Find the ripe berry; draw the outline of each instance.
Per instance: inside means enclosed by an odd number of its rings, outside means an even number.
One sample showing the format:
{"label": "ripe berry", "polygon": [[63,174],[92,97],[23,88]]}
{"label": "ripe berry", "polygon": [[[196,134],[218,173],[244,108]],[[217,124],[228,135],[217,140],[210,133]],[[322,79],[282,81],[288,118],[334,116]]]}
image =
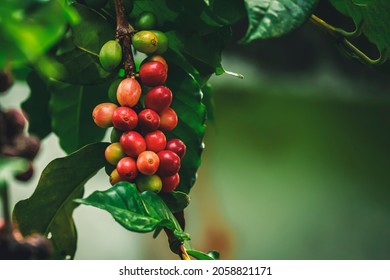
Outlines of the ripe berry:
{"label": "ripe berry", "polygon": [[160,129],[166,131],[170,131],[174,129],[177,126],[178,122],[178,118],[176,112],[170,107],[165,109],[160,113]]}
{"label": "ripe berry", "polygon": [[160,55],[154,55],[150,56],[143,60],[142,64],[143,64],[150,61],[156,61],[161,63],[166,67],[166,71],[168,71],[168,65],[165,59]]}
{"label": "ripe berry", "polygon": [[114,169],[111,173],[109,179],[111,185],[115,185],[115,184],[125,180],[119,175],[119,174],[117,170],[118,169]]}
{"label": "ripe berry", "polygon": [[162,54],[166,52],[168,48],[168,40],[167,36],[163,32],[156,30],[152,30],[153,34],[154,33],[158,40],[158,44],[157,49],[155,52],[155,54]]}
{"label": "ripe berry", "polygon": [[177,138],[175,138],[168,141],[166,146],[166,150],[169,150],[175,153],[182,159],[186,152],[186,146],[184,143],[184,142]]}
{"label": "ripe berry", "polygon": [[155,28],[157,21],[157,19],[154,13],[148,12],[144,12],[140,14],[136,20],[135,24],[135,28],[138,30],[149,30]]}
{"label": "ripe berry", "polygon": [[129,131],[133,129],[137,126],[138,122],[138,118],[137,113],[133,110],[131,108],[122,106],[123,107],[118,107],[114,112],[112,118],[112,122],[115,128],[116,128],[123,131]]}
{"label": "ripe berry", "polygon": [[160,118],[158,114],[154,111],[150,109],[144,109],[139,113],[138,118],[139,125],[142,130],[146,132],[154,131],[158,129],[160,125]]}
{"label": "ripe berry", "polygon": [[164,84],[167,78],[167,68],[160,62],[154,61],[150,61],[141,65],[139,72],[139,76],[141,81],[143,85],[151,87],[162,85]]}
{"label": "ripe berry", "polygon": [[92,115],[94,121],[96,125],[100,127],[105,128],[112,126],[112,117],[113,113],[117,107],[118,106],[112,103],[101,103],[94,108]]}
{"label": "ripe berry", "polygon": [[144,100],[145,106],[146,108],[151,109],[159,113],[170,106],[173,98],[171,90],[167,87],[163,86],[156,86],[149,90],[146,95]]}
{"label": "ripe berry", "polygon": [[170,192],[174,191],[180,182],[180,177],[178,173],[174,174],[175,175],[165,177],[161,177],[162,184],[162,188],[161,191],[164,192]]}
{"label": "ripe berry", "polygon": [[0,93],[2,93],[6,91],[12,86],[14,81],[13,77],[11,73],[7,71],[0,71]]}
{"label": "ripe berry", "polygon": [[119,161],[121,159],[124,157],[125,157],[125,155],[124,151],[123,151],[120,143],[118,142],[114,143],[113,143],[108,146],[105,151],[105,157],[107,161],[108,162],[113,165],[116,165]]}
{"label": "ripe berry", "polygon": [[164,150],[157,153],[157,154],[160,160],[160,164],[158,169],[157,174],[163,177],[171,176],[178,172],[180,168],[180,159],[178,155],[171,151],[167,150]]}
{"label": "ripe berry", "polygon": [[146,144],[145,140],[142,135],[137,132],[133,131],[128,131],[130,132],[123,133],[120,139],[120,143],[124,152],[129,156],[132,157],[136,158],[140,153],[146,150]]}
{"label": "ripe berry", "polygon": [[7,136],[8,138],[12,138],[17,135],[23,132],[24,129],[27,122],[25,117],[22,111],[15,109],[10,109],[5,112],[4,113],[4,117],[6,124]]}
{"label": "ripe berry", "polygon": [[138,175],[138,171],[136,166],[136,162],[133,158],[129,157],[123,157],[118,163],[116,169],[120,177],[124,179],[125,180],[130,181],[134,180],[137,176]]}
{"label": "ripe berry", "polygon": [[166,145],[166,138],[165,134],[161,131],[160,130],[156,130],[145,135],[145,139],[147,150],[157,153],[165,149]]}
{"label": "ripe berry", "polygon": [[137,80],[136,80],[132,78],[127,78],[123,80],[122,80],[117,89],[117,99],[120,105],[123,106],[133,107],[137,104],[140,98],[141,94],[141,87]]}
{"label": "ripe berry", "polygon": [[162,187],[162,182],[159,176],[157,175],[145,176],[147,175],[141,175],[137,177],[136,182],[137,188],[138,188],[140,192],[147,191],[156,192],[156,193],[160,192],[160,191]]}
{"label": "ripe berry", "polygon": [[134,48],[138,51],[146,54],[150,54],[155,52],[157,50],[158,46],[158,39],[156,35],[152,32],[150,31],[144,30],[136,33],[134,35],[132,39],[132,43]]}
{"label": "ripe berry", "polygon": [[108,40],[102,47],[99,53],[99,59],[101,64],[104,69],[110,72],[117,68],[122,60],[122,50],[121,46],[118,41],[114,40]]}
{"label": "ripe berry", "polygon": [[160,161],[158,155],[155,153],[151,151],[145,151],[141,153],[140,153],[137,159],[136,164],[139,172],[145,175],[152,175],[157,172],[159,165]]}

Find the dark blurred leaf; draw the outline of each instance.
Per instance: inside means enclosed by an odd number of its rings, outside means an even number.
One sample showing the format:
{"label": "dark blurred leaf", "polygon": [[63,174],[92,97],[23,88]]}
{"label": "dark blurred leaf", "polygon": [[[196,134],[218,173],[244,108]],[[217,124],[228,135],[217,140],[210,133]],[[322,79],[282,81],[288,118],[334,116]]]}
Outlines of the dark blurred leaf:
{"label": "dark blurred leaf", "polygon": [[242,39],[242,43],[248,43],[257,39],[264,39],[282,36],[301,26],[309,17],[319,0],[245,0],[249,21],[249,26],[245,37]]}
{"label": "dark blurred leaf", "polygon": [[211,10],[215,17],[219,17],[217,18],[226,25],[229,25],[234,23],[246,15],[245,4],[243,0],[232,0],[228,1],[224,0],[213,0],[209,1],[210,5],[209,6]]}
{"label": "dark blurred leaf", "polygon": [[181,211],[186,208],[189,204],[190,203],[190,199],[188,195],[182,192],[174,191],[170,193],[166,193],[162,192],[159,194],[164,201],[165,203],[173,213],[176,213]]}
{"label": "dark blurred leaf", "polygon": [[172,131],[166,134],[168,139],[175,138],[179,138],[186,144],[187,148],[186,154],[183,158],[181,167],[179,172],[180,176],[180,183],[177,190],[189,193],[190,189],[195,182],[196,178],[196,173],[201,161],[200,155],[203,150],[203,140],[205,129],[205,107],[202,102],[202,93],[198,84],[194,78],[184,71],[172,64],[169,69],[167,85],[173,92],[173,99],[172,106],[178,115],[179,121],[177,127]]}
{"label": "dark blurred leaf", "polygon": [[187,252],[189,255],[197,259],[198,260],[215,260],[211,255],[195,250],[188,249]]}
{"label": "dark blurred leaf", "polygon": [[27,235],[36,232],[50,237],[55,249],[54,258],[63,259],[69,256],[73,258],[76,250],[77,234],[72,215],[74,208],[78,205],[72,201],[82,196],[84,188],[84,184],[105,165],[104,151],[108,144],[104,143],[91,144],[66,157],[53,160],[44,170],[41,176],[36,189],[30,198],[17,203],[14,210],[14,218],[23,235]]}
{"label": "dark blurred leaf", "polygon": [[120,182],[109,189],[105,191],[96,191],[88,197],[84,199],[80,199],[74,200],[78,203],[93,206],[105,210],[111,214],[118,223],[128,230],[141,233],[150,232],[158,228],[166,227],[178,233],[183,233],[176,219],[160,197],[156,194],[148,191],[140,193],[134,184],[127,182]]}
{"label": "dark blurred leaf", "polygon": [[207,116],[207,120],[211,122],[214,122],[215,118],[214,109],[215,111],[214,94],[212,87],[210,83],[207,83],[206,85],[202,87],[203,97],[203,102],[206,107]]}
{"label": "dark blurred leaf", "polygon": [[68,154],[89,143],[100,141],[104,136],[106,130],[99,127],[93,122],[92,113],[94,107],[100,103],[107,101],[107,94],[109,83],[93,86],[78,86],[58,83],[51,89],[52,95],[50,102],[50,109],[52,120],[52,128],[54,133],[59,137],[61,146]]}
{"label": "dark blurred leaf", "polygon": [[50,92],[48,91],[46,83],[38,76],[36,72],[30,72],[27,78],[27,82],[30,88],[30,95],[28,99],[22,103],[22,109],[27,113],[29,122],[29,126],[28,128],[29,132],[37,136],[42,139],[46,137],[51,131],[51,117],[48,109],[50,98]]}
{"label": "dark blurred leaf", "polygon": [[219,260],[220,258],[220,253],[217,251],[210,251],[206,253],[208,254],[206,255],[208,255],[215,260]]}

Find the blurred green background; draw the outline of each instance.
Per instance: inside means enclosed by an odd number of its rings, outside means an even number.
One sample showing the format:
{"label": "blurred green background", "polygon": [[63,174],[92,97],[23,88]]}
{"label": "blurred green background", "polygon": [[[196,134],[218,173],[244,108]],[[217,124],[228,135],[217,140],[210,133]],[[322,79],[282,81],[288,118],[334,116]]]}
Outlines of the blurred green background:
{"label": "blurred green background", "polygon": [[[242,80],[227,75],[212,78],[215,101],[214,121],[209,121],[205,141],[206,147],[198,180],[191,193],[192,201],[186,212],[187,231],[191,233],[194,247],[205,250],[219,249],[225,259],[390,259],[390,75],[345,58],[327,37],[309,23],[302,28],[283,38],[243,46],[232,42],[224,55],[223,64],[226,69],[243,74],[246,78]],[[165,235],[153,240],[150,234],[142,235],[125,231],[104,211],[81,205],[74,213],[79,235],[79,246],[76,259],[144,259],[177,258],[169,252]],[[37,161],[37,172],[28,186],[14,181],[11,193],[13,203],[28,197],[33,192],[43,168],[55,157],[64,156],[54,135],[45,140]],[[14,108],[29,95],[25,84],[19,82],[11,92],[0,98],[1,106]],[[86,195],[97,189],[109,188],[107,177],[103,170],[87,184]],[[235,42],[241,35],[239,23],[235,28]]]}

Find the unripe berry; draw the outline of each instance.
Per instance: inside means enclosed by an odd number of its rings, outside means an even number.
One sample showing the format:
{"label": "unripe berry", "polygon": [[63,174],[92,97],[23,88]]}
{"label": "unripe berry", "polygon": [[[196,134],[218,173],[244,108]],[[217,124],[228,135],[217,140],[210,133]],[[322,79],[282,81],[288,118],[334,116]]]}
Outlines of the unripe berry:
{"label": "unripe berry", "polygon": [[161,131],[160,130],[156,130],[145,135],[145,139],[147,150],[157,153],[165,149],[166,145],[166,138],[165,134]]}
{"label": "unripe berry", "polygon": [[158,86],[164,84],[167,78],[167,70],[165,66],[160,62],[155,61],[151,61],[145,63],[141,65],[139,72],[139,77],[143,85],[150,87]]}
{"label": "unripe berry", "polygon": [[146,54],[150,54],[155,52],[157,50],[158,46],[158,39],[156,35],[152,32],[150,31],[144,30],[136,33],[134,35],[132,39],[132,43],[134,48],[138,51]]}
{"label": "unripe berry", "polygon": [[176,112],[170,107],[165,109],[160,113],[160,129],[166,131],[170,131],[174,129],[177,126],[178,122],[178,118]]}
{"label": "unripe berry", "polygon": [[116,165],[119,161],[121,159],[126,156],[119,142],[115,142],[117,143],[113,143],[108,146],[105,151],[105,157],[107,161],[108,162],[113,165]]}
{"label": "unripe berry", "polygon": [[109,179],[111,185],[116,185],[114,184],[118,183],[122,181],[124,181],[126,180],[122,178],[119,174],[117,170],[118,169],[114,169],[111,173]]}
{"label": "unripe berry", "polygon": [[137,167],[136,166],[136,162],[133,158],[129,157],[123,157],[118,163],[116,169],[120,177],[127,181],[131,181],[135,179],[137,177],[138,173]]}
{"label": "unripe berry", "polygon": [[133,129],[137,126],[138,122],[138,117],[135,111],[128,107],[127,107],[121,106],[123,107],[118,107],[114,112],[112,118],[112,122],[115,128],[116,128],[122,131],[129,131]]}
{"label": "unripe berry", "polygon": [[175,138],[168,141],[166,146],[166,150],[169,150],[175,153],[181,158],[183,158],[186,152],[186,146],[184,143],[184,142],[177,138]]}
{"label": "unripe berry", "polygon": [[151,109],[159,113],[170,106],[172,101],[173,97],[171,90],[167,87],[163,86],[156,86],[149,90],[146,95],[144,100],[145,106],[146,108]]}
{"label": "unripe berry", "polygon": [[122,50],[121,46],[118,41],[114,40],[108,40],[102,47],[99,53],[99,59],[101,64],[104,69],[110,72],[117,68],[122,60]]}
{"label": "unripe berry", "polygon": [[137,177],[136,182],[137,188],[138,188],[140,192],[147,191],[156,192],[156,193],[160,192],[160,191],[162,187],[162,182],[159,176],[157,175],[145,176],[147,175],[141,175]]}
{"label": "unripe berry", "polygon": [[132,78],[127,78],[123,80],[122,80],[117,89],[117,99],[120,105],[123,106],[133,107],[137,104],[140,98],[142,89],[138,81]]}
{"label": "unripe berry", "polygon": [[171,151],[165,150],[158,152],[157,154],[160,160],[160,164],[158,169],[157,174],[163,177],[171,176],[178,172],[180,168],[180,159],[178,155]]}
{"label": "unripe berry", "polygon": [[112,103],[101,103],[94,108],[92,115],[94,121],[96,125],[102,128],[106,128],[112,126],[112,117],[113,113],[117,107],[118,106]]}
{"label": "unripe berry", "polygon": [[117,91],[118,87],[122,80],[123,79],[115,79],[110,85],[108,91],[108,97],[109,101],[115,104],[119,104],[118,100],[117,99]]}
{"label": "unripe berry", "polygon": [[158,114],[153,110],[149,109],[145,109],[140,112],[138,116],[139,124],[140,128],[145,132],[147,132],[154,131],[158,129],[160,125],[160,118]]}
{"label": "unripe berry", "polygon": [[149,30],[155,28],[157,21],[157,19],[154,13],[150,12],[144,12],[140,14],[136,20],[135,24],[135,28],[138,30]]}
{"label": "unripe berry", "polygon": [[141,153],[140,153],[138,157],[136,162],[137,168],[139,172],[145,175],[152,175],[156,173],[158,169],[160,161],[158,155],[155,153],[151,151],[145,151]]}
{"label": "unripe berry", "polygon": [[162,188],[161,191],[164,192],[170,192],[174,191],[179,184],[180,182],[180,177],[178,173],[174,174],[175,175],[165,177],[161,177],[162,184]]}
{"label": "unripe berry", "polygon": [[129,156],[132,157],[136,158],[140,153],[146,150],[146,144],[145,140],[142,135],[137,132],[133,131],[131,131],[123,133],[120,139],[120,143],[124,152]]}
{"label": "unripe berry", "polygon": [[166,52],[168,48],[168,40],[167,36],[163,32],[156,30],[152,30],[153,34],[154,33],[158,40],[158,44],[157,49],[155,52],[155,54],[162,54]]}

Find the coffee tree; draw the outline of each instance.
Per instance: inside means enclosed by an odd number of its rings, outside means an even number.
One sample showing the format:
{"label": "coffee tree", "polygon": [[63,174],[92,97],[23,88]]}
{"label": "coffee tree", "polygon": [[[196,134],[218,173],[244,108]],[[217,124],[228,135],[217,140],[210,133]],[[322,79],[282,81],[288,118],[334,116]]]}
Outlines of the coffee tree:
{"label": "coffee tree", "polygon": [[[191,247],[190,236],[185,230],[184,210],[189,204],[189,195],[201,162],[206,119],[212,115],[212,89],[208,81],[211,76],[226,74],[242,78],[242,76],[224,69],[221,62],[221,53],[232,37],[232,26],[238,22],[247,22],[247,31],[240,43],[249,43],[254,40],[279,37],[291,32],[307,22],[311,22],[336,42],[344,54],[363,63],[386,70],[390,47],[389,2],[385,0],[329,0],[335,10],[352,19],[356,29],[348,31],[330,24],[333,19],[322,19],[317,15],[319,0],[202,0],[190,1],[168,0],[85,0],[22,1],[4,0],[0,9],[0,70],[0,92],[7,92],[11,88],[14,78],[27,81],[31,96],[21,105],[25,115],[18,111],[1,108],[0,121],[1,174],[0,183],[4,219],[0,226],[0,258],[74,258],[77,246],[77,236],[72,214],[76,207],[87,205],[107,211],[125,229],[139,233],[153,232],[153,238],[164,232],[167,236],[170,249],[182,259],[215,259],[219,257],[217,252],[200,252]],[[17,203],[11,218],[8,200],[9,175],[27,181],[33,172],[33,160],[39,149],[39,139],[43,139],[51,133],[58,135],[61,148],[69,155],[50,162],[41,175],[38,185],[30,198]],[[90,196],[84,197],[84,184],[103,167],[107,174],[107,190],[93,192]],[[379,53],[378,57],[370,57],[354,43],[354,39],[362,36],[375,45]],[[108,129],[111,143],[101,142]],[[28,135],[24,130],[28,119]]]}

